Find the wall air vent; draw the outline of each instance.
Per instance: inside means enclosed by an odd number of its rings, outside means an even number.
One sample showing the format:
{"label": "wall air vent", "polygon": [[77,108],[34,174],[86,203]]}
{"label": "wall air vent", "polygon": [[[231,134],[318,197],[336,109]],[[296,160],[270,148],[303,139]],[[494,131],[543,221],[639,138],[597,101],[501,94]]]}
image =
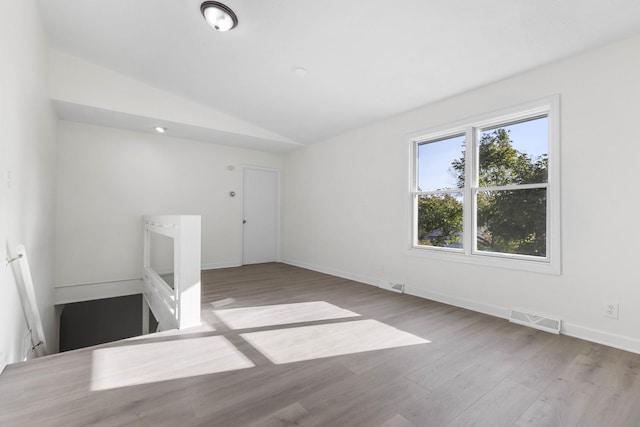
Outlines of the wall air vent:
{"label": "wall air vent", "polygon": [[558,334],[560,333],[561,324],[561,320],[552,318],[538,314],[533,314],[521,309],[511,309],[509,317],[510,322],[522,325],[527,326],[547,332]]}

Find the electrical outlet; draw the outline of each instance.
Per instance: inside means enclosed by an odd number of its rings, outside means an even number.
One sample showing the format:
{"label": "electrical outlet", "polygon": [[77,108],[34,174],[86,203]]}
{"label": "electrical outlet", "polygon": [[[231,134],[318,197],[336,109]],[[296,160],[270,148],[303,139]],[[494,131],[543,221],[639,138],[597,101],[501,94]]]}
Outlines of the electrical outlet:
{"label": "electrical outlet", "polygon": [[604,306],[604,310],[603,315],[610,318],[617,319],[619,318],[619,304],[617,303],[606,303]]}

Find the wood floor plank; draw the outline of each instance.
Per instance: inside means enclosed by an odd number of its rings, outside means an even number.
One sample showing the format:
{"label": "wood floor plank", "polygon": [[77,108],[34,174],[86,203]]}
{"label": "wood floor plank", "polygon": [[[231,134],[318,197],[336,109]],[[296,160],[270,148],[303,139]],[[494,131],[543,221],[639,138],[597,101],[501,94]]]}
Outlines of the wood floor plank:
{"label": "wood floor plank", "polygon": [[523,361],[497,351],[493,351],[482,355],[481,359],[447,381],[432,389],[423,401],[411,404],[398,412],[416,425],[445,426],[465,411],[475,402],[494,388],[499,383],[503,381],[510,372],[518,367]]}
{"label": "wood floor plank", "polygon": [[594,409],[592,405],[600,393],[608,393],[593,384],[585,384],[578,386],[568,381],[557,379],[523,414],[514,424],[519,427],[528,426],[580,426],[581,419],[586,415],[590,417],[594,416]]}
{"label": "wood floor plank", "polygon": [[310,412],[309,419],[301,425],[320,427],[344,427],[375,426],[387,421],[404,402],[424,398],[424,391],[411,382],[403,379],[399,379],[387,383],[383,386],[369,388],[360,386],[353,388],[358,393],[352,393],[350,398],[333,399],[325,402],[322,406],[305,403],[305,407],[309,407]]}
{"label": "wood floor plank", "polygon": [[512,372],[508,378],[522,385],[541,391],[545,390],[551,383],[555,381],[559,373],[564,370],[578,354],[586,349],[588,344],[587,342],[573,338],[563,336],[553,341],[540,352],[526,361],[519,369]]}
{"label": "wood floor plank", "polygon": [[300,425],[322,426],[337,425],[372,425],[381,424],[395,414],[397,406],[402,402],[412,397],[421,398],[425,397],[425,391],[416,385],[404,379],[404,375],[424,360],[440,357],[438,352],[426,346],[415,346],[409,349],[392,349],[383,351],[393,356],[373,369],[357,375],[348,376],[303,397],[300,402],[309,412],[308,418],[301,421]]}
{"label": "wood floor plank", "polygon": [[288,426],[301,425],[301,420],[307,416],[309,412],[299,403],[297,402],[278,410],[262,419],[251,424],[251,427],[283,427]]}
{"label": "wood floor plank", "polygon": [[511,426],[529,406],[533,403],[540,393],[540,392],[507,379],[505,379],[479,399],[446,426],[449,427],[459,427],[482,426],[492,427]]}
{"label": "wood floor plank", "polygon": [[637,382],[640,377],[640,368],[636,357],[630,357],[629,353],[623,351],[594,344],[590,344],[585,351],[577,355],[566,367],[563,371],[559,373],[559,377],[577,384],[581,384],[585,383],[597,385],[613,392],[624,391],[629,389]]}
{"label": "wood floor plank", "polygon": [[640,426],[640,406],[638,403],[638,396],[640,396],[640,383],[636,382],[631,389],[620,393],[612,393],[607,390],[597,396],[596,400],[592,402],[590,410],[583,414],[578,424],[587,427],[607,426],[626,427],[636,427]]}
{"label": "wood floor plank", "polygon": [[410,422],[405,418],[398,414],[395,414],[394,416],[378,427],[417,427],[412,423]]}
{"label": "wood floor plank", "polygon": [[[274,263],[202,272],[202,326],[182,331],[167,331],[7,366],[0,378],[0,426],[177,426],[270,427],[283,426],[334,427],[541,426],[640,426],[640,355],[516,325],[500,319],[408,295],[400,295],[355,282],[296,267]],[[265,332],[294,340],[290,347],[287,340],[250,342],[252,334]],[[396,335],[406,338],[409,333],[420,344],[392,347]],[[356,329],[356,321],[384,325],[377,329]],[[317,340],[302,331],[334,331]],[[294,350],[310,359],[287,363]],[[362,332],[350,335],[342,332],[351,329]],[[323,349],[311,348],[322,341]],[[276,363],[268,357],[277,354]]]}

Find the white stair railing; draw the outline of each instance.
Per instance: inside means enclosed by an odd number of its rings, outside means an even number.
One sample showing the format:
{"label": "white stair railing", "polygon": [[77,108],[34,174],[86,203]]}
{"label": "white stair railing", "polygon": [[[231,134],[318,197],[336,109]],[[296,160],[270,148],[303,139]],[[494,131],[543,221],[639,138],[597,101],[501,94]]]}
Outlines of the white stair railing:
{"label": "white stair railing", "polygon": [[[143,266],[142,270],[143,292],[143,333],[148,333],[148,309],[151,309],[159,324],[158,330],[179,329],[200,325],[201,285],[200,277],[201,261],[201,217],[197,215],[162,215],[158,216],[144,216],[142,221],[143,235]],[[154,245],[155,235],[171,238],[172,259],[163,263],[153,259],[162,258],[162,254],[157,254]]]}

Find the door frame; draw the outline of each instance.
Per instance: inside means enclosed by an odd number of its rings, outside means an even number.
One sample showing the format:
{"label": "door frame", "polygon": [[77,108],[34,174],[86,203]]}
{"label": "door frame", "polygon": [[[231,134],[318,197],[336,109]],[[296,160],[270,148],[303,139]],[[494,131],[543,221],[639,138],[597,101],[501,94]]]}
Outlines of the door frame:
{"label": "door frame", "polygon": [[277,168],[266,167],[250,165],[241,165],[242,173],[242,183],[241,188],[242,206],[240,223],[241,229],[240,241],[241,253],[240,265],[244,265],[244,238],[245,228],[242,222],[245,218],[245,171],[249,169],[254,170],[270,172],[275,172],[277,176],[277,198],[276,202],[277,209],[276,213],[277,217],[276,230],[276,262],[282,262],[282,252],[281,248],[282,234],[282,208],[281,185],[281,170]]}

